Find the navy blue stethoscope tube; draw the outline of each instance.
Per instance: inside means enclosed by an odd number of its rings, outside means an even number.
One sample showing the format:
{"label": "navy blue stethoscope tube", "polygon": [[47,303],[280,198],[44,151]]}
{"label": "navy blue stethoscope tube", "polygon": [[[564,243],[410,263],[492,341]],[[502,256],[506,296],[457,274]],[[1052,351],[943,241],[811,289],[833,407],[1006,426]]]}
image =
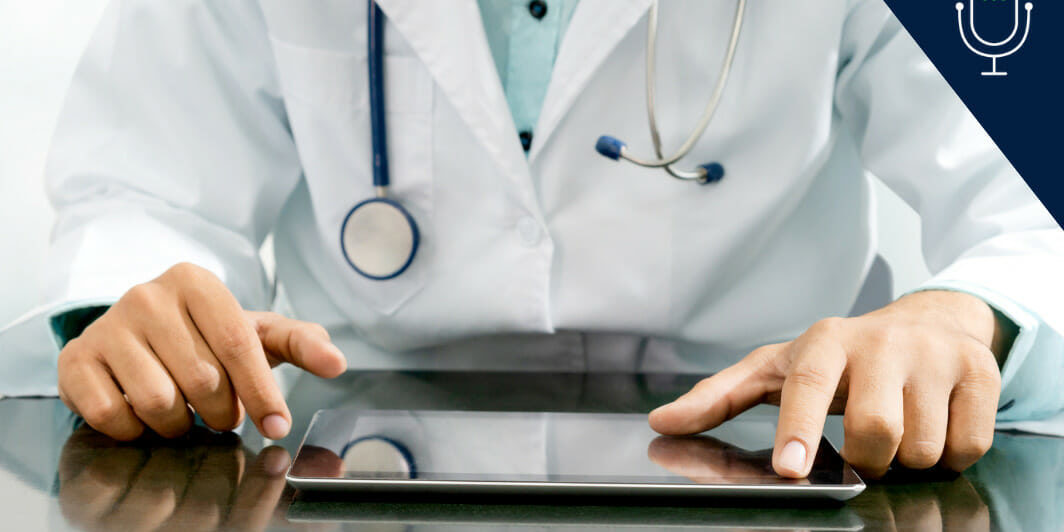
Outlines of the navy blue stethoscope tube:
{"label": "navy blue stethoscope tube", "polygon": [[373,160],[373,183],[375,187],[388,187],[390,182],[387,152],[387,146],[384,102],[383,43],[383,33],[384,17],[382,11],[374,0],[368,2],[368,66],[370,111]]}

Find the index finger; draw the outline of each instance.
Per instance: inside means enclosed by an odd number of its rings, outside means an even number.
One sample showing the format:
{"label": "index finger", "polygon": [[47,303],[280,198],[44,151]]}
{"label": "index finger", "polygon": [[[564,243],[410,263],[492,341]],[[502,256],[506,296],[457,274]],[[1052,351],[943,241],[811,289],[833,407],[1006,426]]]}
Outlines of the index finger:
{"label": "index finger", "polygon": [[774,344],[759,348],[737,363],[710,377],[702,380],[688,392],[673,402],[655,409],[649,416],[650,425],[657,432],[667,435],[695,434],[713,428],[762,402],[768,393],[773,392],[769,368],[772,362],[785,348],[786,344]]}
{"label": "index finger", "polygon": [[240,305],[221,281],[208,273],[191,285],[185,296],[187,310],[191,319],[217,359],[225,369],[236,393],[262,435],[271,439],[284,438],[291,426],[291,417],[283,397],[275,381],[259,338]]}
{"label": "index finger", "polygon": [[825,421],[847,363],[846,353],[839,343],[826,339],[799,340],[791,343],[791,348],[797,350],[792,355],[792,364],[781,390],[780,410],[773,455],[773,469],[782,476],[792,478],[803,478],[807,476],[820,443]]}

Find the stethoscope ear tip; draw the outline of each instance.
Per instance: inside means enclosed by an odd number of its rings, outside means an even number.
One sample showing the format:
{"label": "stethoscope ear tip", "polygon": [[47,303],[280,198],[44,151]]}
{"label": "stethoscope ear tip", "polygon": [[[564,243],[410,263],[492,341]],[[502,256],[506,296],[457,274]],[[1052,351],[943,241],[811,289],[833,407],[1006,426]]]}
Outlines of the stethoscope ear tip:
{"label": "stethoscope ear tip", "polygon": [[716,162],[705,164],[698,167],[704,172],[704,176],[700,183],[704,184],[709,184],[719,182],[725,175],[725,169],[720,163]]}
{"label": "stethoscope ear tip", "polygon": [[613,160],[618,160],[622,157],[622,152],[626,145],[623,141],[610,136],[603,135],[598,138],[595,148],[598,153]]}

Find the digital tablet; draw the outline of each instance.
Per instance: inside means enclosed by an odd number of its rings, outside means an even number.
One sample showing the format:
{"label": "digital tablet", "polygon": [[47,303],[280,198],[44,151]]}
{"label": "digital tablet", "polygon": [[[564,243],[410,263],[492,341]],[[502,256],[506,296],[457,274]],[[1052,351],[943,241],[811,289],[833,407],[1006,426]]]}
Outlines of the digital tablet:
{"label": "digital tablet", "polygon": [[286,477],[295,488],[310,491],[445,494],[640,496],[731,498],[814,499],[850,500],[866,487],[826,439],[822,439],[810,476],[805,479],[784,479],[775,474],[771,466],[775,420],[740,418],[696,436],[677,437],[661,436],[649,429],[646,414],[477,412],[471,411],[323,410],[316,413]]}

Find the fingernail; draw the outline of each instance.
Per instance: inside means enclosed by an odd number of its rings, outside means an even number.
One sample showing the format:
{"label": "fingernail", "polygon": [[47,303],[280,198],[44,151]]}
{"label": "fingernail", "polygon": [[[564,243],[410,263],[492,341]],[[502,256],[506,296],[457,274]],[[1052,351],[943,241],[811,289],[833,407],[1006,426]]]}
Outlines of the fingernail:
{"label": "fingernail", "polygon": [[796,475],[802,475],[804,471],[806,459],[806,451],[805,446],[799,441],[793,440],[786,444],[779,456],[779,462],[780,468]]}
{"label": "fingernail", "polygon": [[264,436],[271,439],[280,439],[287,435],[290,429],[290,424],[285,418],[277,414],[272,414],[265,417],[262,421],[262,427],[264,432]]}

